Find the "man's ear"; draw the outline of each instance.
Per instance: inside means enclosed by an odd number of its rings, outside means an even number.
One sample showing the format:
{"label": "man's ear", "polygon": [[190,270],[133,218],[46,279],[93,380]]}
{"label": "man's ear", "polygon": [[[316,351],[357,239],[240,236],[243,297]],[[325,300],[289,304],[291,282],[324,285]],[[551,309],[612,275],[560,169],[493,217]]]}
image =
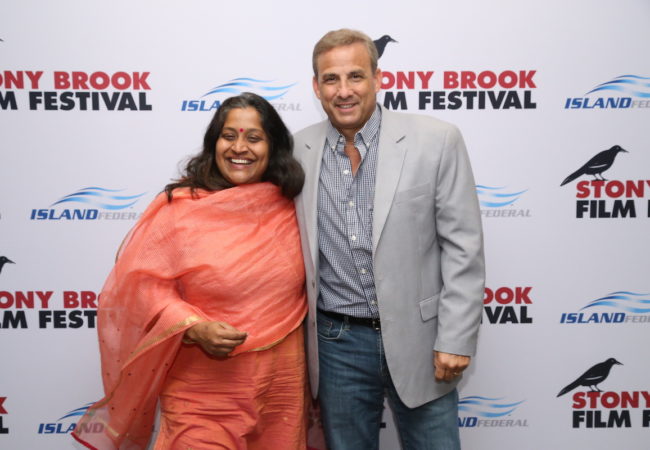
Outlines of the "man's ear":
{"label": "man's ear", "polygon": [[374,75],[376,87],[375,85],[375,93],[378,93],[381,89],[382,72],[381,71],[378,67]]}

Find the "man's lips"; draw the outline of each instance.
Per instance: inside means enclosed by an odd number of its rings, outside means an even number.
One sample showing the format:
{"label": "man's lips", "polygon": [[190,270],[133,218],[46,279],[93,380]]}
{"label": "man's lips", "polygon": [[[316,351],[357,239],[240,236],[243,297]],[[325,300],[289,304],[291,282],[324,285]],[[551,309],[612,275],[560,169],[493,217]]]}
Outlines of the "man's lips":
{"label": "man's lips", "polygon": [[336,108],[345,110],[354,108],[357,104],[358,103],[338,103],[340,104],[336,104]]}

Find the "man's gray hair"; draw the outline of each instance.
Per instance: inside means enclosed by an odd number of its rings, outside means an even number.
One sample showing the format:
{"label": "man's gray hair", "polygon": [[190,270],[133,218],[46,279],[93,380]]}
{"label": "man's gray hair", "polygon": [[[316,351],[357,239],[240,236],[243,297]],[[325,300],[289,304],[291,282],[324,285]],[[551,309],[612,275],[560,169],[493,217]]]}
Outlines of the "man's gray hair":
{"label": "man's gray hair", "polygon": [[317,61],[319,56],[337,47],[351,45],[357,43],[363,44],[367,49],[370,59],[371,70],[374,75],[378,65],[378,53],[375,45],[372,39],[364,33],[356,30],[348,29],[341,29],[331,31],[325,34],[316,44],[313,51],[312,62],[313,66],[314,76],[318,77],[318,72]]}

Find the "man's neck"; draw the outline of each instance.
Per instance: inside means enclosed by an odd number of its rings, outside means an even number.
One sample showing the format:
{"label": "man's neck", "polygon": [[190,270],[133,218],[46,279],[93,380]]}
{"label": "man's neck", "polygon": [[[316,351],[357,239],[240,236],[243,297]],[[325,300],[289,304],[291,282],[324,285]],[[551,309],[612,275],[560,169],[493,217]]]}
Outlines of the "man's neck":
{"label": "man's neck", "polygon": [[337,130],[345,139],[347,143],[349,143],[353,144],[355,139],[356,134],[361,130],[359,129],[354,130],[346,129],[342,130],[337,128]]}

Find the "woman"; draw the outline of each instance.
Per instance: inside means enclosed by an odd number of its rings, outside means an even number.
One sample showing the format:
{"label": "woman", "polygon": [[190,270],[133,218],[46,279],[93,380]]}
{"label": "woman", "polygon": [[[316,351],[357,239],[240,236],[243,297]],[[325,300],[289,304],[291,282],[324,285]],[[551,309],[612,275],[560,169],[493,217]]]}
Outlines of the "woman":
{"label": "woman", "polygon": [[150,440],[157,401],[160,400],[161,424],[154,449],[300,449],[305,448],[305,376],[302,322],[305,315],[304,278],[299,236],[292,199],[300,192],[305,175],[292,154],[292,138],[278,114],[268,102],[257,95],[247,93],[227,99],[217,111],[206,131],[202,152],[190,160],[181,179],[167,186],[146,210],[123,244],[114,267],[101,293],[98,314],[98,324],[105,398],[91,407],[72,435],[90,449],[144,449]]}

